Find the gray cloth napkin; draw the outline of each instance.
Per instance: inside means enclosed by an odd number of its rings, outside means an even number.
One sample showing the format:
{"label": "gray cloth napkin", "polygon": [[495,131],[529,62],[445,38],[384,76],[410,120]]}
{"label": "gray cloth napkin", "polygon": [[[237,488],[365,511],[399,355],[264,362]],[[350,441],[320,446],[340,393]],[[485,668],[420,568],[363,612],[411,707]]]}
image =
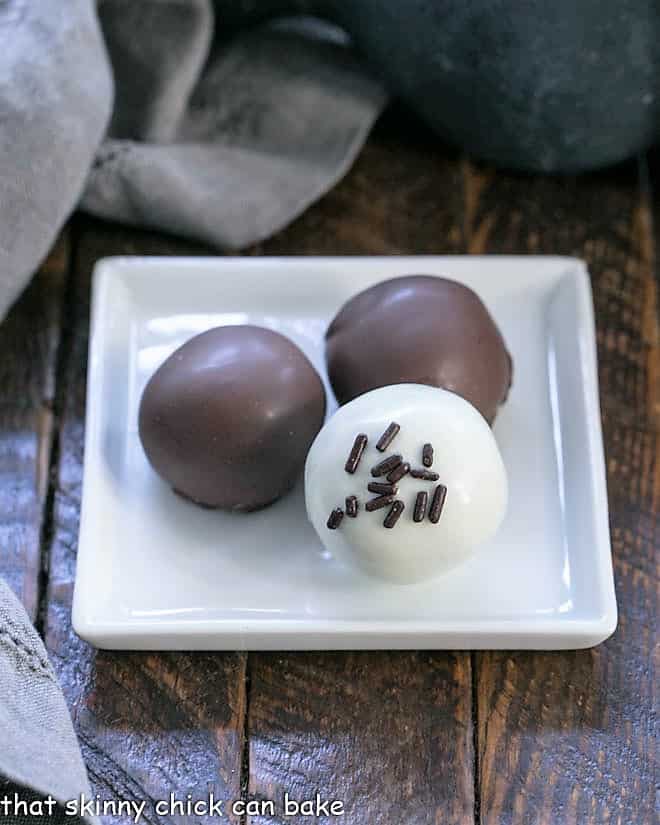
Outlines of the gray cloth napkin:
{"label": "gray cloth napkin", "polygon": [[[202,239],[223,249],[235,249],[263,239],[281,228],[336,183],[349,167],[386,100],[382,86],[369,77],[331,27],[313,22],[265,26],[242,32],[222,32],[222,0],[100,0],[97,10],[92,0],[0,0],[0,267],[0,319],[25,285],[76,204],[98,216]],[[235,13],[236,1],[226,5]]]}
{"label": "gray cloth napkin", "polygon": [[0,321],[51,246],[57,233],[81,195],[92,159],[104,132],[110,112],[112,93],[111,75],[93,5],[89,0],[0,0]]}
{"label": "gray cloth napkin", "polygon": [[[365,74],[335,31],[309,21],[266,26],[225,37],[212,12],[224,3],[197,0],[102,0],[97,6],[89,0],[0,0],[0,321],[47,251],[76,204],[99,216],[197,237],[224,248],[235,248],[263,239],[287,223],[335,183],[355,157],[386,99],[382,88]],[[50,795],[61,802],[90,794],[85,771],[66,707],[44,648],[17,600],[0,580],[0,821],[39,823],[17,809],[3,810],[3,800],[35,801]],[[66,821],[61,807],[43,822]]]}
{"label": "gray cloth napkin", "polygon": [[[81,822],[78,817],[66,816],[66,802],[80,799],[82,793],[89,799],[91,795],[82,758],[65,702],[42,642],[17,599],[4,582],[0,581],[0,823],[37,823]],[[43,806],[52,799],[60,805]],[[95,822],[94,818],[86,818],[87,823]],[[7,800],[9,807],[5,808],[2,800]],[[25,808],[35,802],[42,804]]]}

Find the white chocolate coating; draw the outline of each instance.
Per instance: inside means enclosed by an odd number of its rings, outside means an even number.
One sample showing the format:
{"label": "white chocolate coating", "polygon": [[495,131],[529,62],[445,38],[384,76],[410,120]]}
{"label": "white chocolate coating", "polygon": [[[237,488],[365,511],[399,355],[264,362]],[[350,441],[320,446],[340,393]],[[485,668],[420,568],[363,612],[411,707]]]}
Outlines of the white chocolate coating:
{"label": "white chocolate coating", "polygon": [[[357,565],[371,575],[398,583],[412,583],[432,578],[459,564],[496,533],[505,515],[508,497],[507,475],[498,447],[490,427],[474,407],[456,394],[438,388],[415,384],[399,384],[376,389],[358,397],[338,410],[323,427],[311,447],[305,467],[305,491],[308,516],[329,553],[347,565]],[[366,502],[377,495],[366,490],[369,482],[385,482],[386,478],[372,478],[370,469],[388,455],[399,454],[414,467],[422,468],[422,448],[427,441],[434,447],[434,461],[430,470],[440,474],[437,482],[424,481],[407,475],[398,484],[397,498],[404,502],[405,508],[396,525],[389,530],[382,525],[390,507],[370,512],[365,511]],[[426,490],[429,496],[429,508],[434,489],[441,483],[447,487],[446,501],[438,524],[431,523],[427,516],[419,524],[412,521],[416,492]],[[338,529],[328,530],[327,521],[333,508],[345,509],[345,498],[355,494],[360,501],[357,518],[344,517]],[[350,474],[343,469],[355,438],[360,432],[367,435],[368,443],[355,474]],[[384,453],[376,449],[376,442],[391,422],[399,423],[401,430]]]}

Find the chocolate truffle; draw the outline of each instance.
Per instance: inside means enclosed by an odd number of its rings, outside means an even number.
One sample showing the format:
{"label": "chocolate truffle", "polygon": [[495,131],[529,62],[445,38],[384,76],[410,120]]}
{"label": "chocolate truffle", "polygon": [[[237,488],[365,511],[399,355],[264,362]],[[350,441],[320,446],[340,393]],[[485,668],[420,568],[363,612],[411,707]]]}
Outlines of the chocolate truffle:
{"label": "chocolate truffle", "polygon": [[293,486],[304,465],[310,445],[323,424],[326,404],[323,382],[305,355],[286,337],[267,329],[247,325],[219,327],[195,336],[180,347],[157,369],[144,390],[139,411],[139,434],[146,454],[155,471],[181,495],[207,507],[251,511],[265,506],[282,496]]}
{"label": "chocolate truffle", "polygon": [[383,386],[404,383],[426,384],[454,392],[473,404],[491,425],[499,407],[506,399],[512,378],[512,361],[500,332],[481,300],[470,288],[451,280],[427,275],[409,275],[381,282],[351,298],[333,319],[326,333],[326,354],[330,381],[338,401],[343,404],[368,391]]}

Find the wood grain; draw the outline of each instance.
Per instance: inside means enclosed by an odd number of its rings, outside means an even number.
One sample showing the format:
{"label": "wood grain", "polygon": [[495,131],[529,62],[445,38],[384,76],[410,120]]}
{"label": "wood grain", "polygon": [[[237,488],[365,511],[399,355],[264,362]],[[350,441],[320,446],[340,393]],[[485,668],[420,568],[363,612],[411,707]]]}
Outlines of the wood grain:
{"label": "wood grain", "polygon": [[34,279],[0,326],[0,482],[0,573],[20,598],[32,620],[36,619],[39,596],[40,562],[40,542],[52,439],[52,409],[55,387],[56,359],[60,333],[64,283],[69,263],[68,237],[63,233]]}
{"label": "wood grain", "polygon": [[525,252],[578,255],[589,261],[596,311],[602,412],[607,462],[612,538],[620,624],[614,636],[596,649],[565,653],[479,653],[474,657],[478,697],[478,780],[480,815],[482,825],[555,825],[559,823],[647,823],[654,818],[654,644],[657,640],[657,570],[660,541],[657,498],[654,493],[658,471],[658,428],[652,412],[656,388],[651,386],[653,363],[658,357],[654,293],[653,252],[648,201],[642,196],[635,163],[609,173],[573,179],[533,179],[491,172],[466,163],[466,192],[473,192],[468,248],[481,252]]}
{"label": "wood grain", "polygon": [[[220,799],[239,799],[245,704],[245,657],[240,654],[132,654],[95,651],[75,636],[69,624],[79,516],[85,405],[85,377],[88,328],[90,270],[96,259],[108,254],[181,254],[199,251],[199,247],[95,222],[81,221],[66,321],[69,331],[58,397],[59,411],[59,448],[57,457],[50,547],[50,574],[45,632],[47,646],[63,686],[81,743],[94,791],[106,799],[146,800],[146,822],[193,821],[189,818],[165,818],[154,816],[154,801],[167,798],[172,791],[184,799],[189,792],[196,799],[205,799],[211,791]],[[216,817],[194,817],[194,822],[218,822]],[[116,821],[108,816],[107,825]]]}
{"label": "wood grain", "polygon": [[[250,796],[281,799],[286,790],[297,799],[314,798],[315,794],[345,802],[345,820],[353,825],[430,825],[434,823],[470,824],[474,822],[471,675],[469,654],[389,652],[385,653],[320,653],[276,655],[251,654],[248,726]],[[461,166],[459,160],[415,121],[395,110],[379,124],[351,173],[319,203],[281,234],[251,251],[261,254],[391,254],[458,252],[463,246]],[[266,817],[252,817],[254,825],[282,821]],[[294,815],[288,822],[299,823],[311,821]]]}
{"label": "wood grain", "polygon": [[[473,769],[471,701],[471,676],[468,655],[462,653],[364,652],[360,653],[320,653],[276,655],[255,654],[250,656],[249,755],[250,797],[282,800],[286,791],[294,800],[314,799],[317,792],[323,799],[343,802],[344,819],[321,818],[322,822],[378,823],[416,825],[473,823]],[[280,823],[281,818],[254,816],[248,820],[253,825]],[[295,823],[312,821],[295,815],[288,820]]]}

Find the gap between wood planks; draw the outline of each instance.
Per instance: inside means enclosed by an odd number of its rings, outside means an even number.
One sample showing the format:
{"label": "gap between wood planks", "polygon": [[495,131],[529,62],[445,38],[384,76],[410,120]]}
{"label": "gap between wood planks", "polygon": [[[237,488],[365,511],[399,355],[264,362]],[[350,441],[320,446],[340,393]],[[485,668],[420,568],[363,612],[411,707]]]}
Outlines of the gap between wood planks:
{"label": "gap between wood planks", "polygon": [[[660,192],[655,191],[648,158],[642,155],[638,162],[641,197],[640,205],[635,218],[635,232],[643,261],[651,274],[646,280],[645,286],[646,290],[642,328],[643,339],[648,346],[647,370],[648,374],[648,414],[656,430],[660,429],[660,308],[658,304],[660,272],[658,265],[655,230],[660,215],[654,213],[654,198],[657,198],[660,206]],[[660,507],[660,473],[656,477],[654,506]]]}
{"label": "gap between wood planks", "polygon": [[[487,240],[495,222],[495,213],[488,214],[480,224],[476,225],[480,197],[483,190],[492,178],[494,173],[491,169],[477,170],[468,158],[464,157],[461,162],[461,174],[463,186],[464,210],[463,234],[467,254],[483,254]],[[479,733],[477,658],[473,650],[470,654],[471,708],[473,759],[473,813],[474,825],[479,825],[481,818],[481,799]]]}
{"label": "gap between wood planks", "polygon": [[[242,751],[241,755],[240,768],[241,772],[240,779],[240,785],[241,799],[245,804],[249,800],[250,770],[250,748],[249,725],[251,690],[250,656],[249,652],[245,652],[244,706],[243,731]],[[249,825],[248,814],[244,813],[241,817],[240,821],[240,825]]]}
{"label": "gap between wood planks", "polygon": [[40,445],[40,470],[41,476],[39,483],[44,485],[45,493],[39,541],[40,547],[40,568],[37,586],[37,609],[35,621],[35,627],[41,638],[45,638],[48,601],[48,592],[50,561],[50,548],[53,529],[54,502],[57,489],[57,477],[60,454],[60,426],[65,386],[64,374],[71,349],[71,343],[75,325],[73,321],[73,288],[78,230],[75,218],[70,221],[63,231],[66,235],[66,271],[63,288],[60,333],[56,351],[54,374],[54,390],[52,402],[48,410],[48,425],[40,435],[44,440]]}

